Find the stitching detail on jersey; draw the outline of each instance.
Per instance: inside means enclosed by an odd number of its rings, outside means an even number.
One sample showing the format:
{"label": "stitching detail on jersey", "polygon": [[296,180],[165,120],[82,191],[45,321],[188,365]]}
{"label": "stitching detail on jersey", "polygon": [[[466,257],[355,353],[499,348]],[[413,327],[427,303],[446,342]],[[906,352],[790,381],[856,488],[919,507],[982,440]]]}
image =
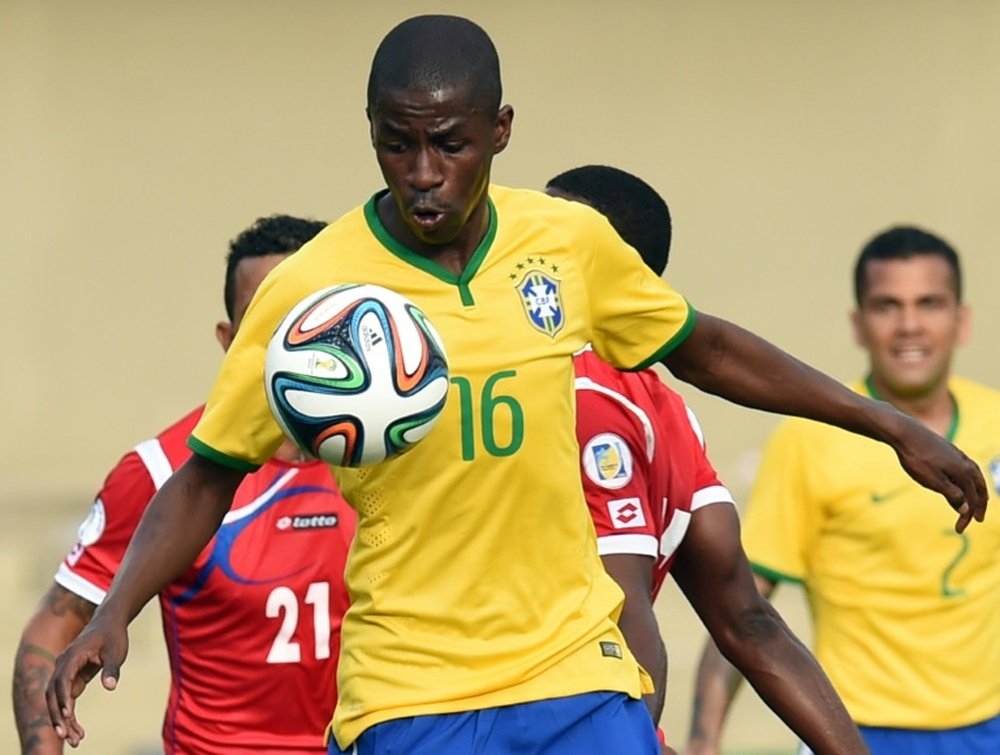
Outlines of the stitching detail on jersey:
{"label": "stitching detail on jersey", "polygon": [[632,533],[633,534],[624,534],[604,535],[597,538],[598,555],[602,556],[611,555],[641,555],[655,558],[658,554],[658,546],[656,537],[652,535]]}
{"label": "stitching detail on jersey", "polygon": [[235,511],[231,511],[226,514],[223,519],[223,524],[228,524],[245,518],[251,515],[263,505],[267,503],[273,498],[274,494],[292,480],[291,479],[297,475],[298,470],[294,468],[290,468],[283,473],[271,486],[249,504],[240,508]]}
{"label": "stitching detail on jersey", "polygon": [[703,431],[699,422],[695,414],[691,408],[684,404],[685,411],[690,425],[697,437],[700,445],[703,451],[706,450],[706,443]]}
{"label": "stitching detail on jersey", "polygon": [[718,503],[726,503],[735,504],[734,498],[728,489],[722,485],[713,485],[701,489],[695,492],[692,496],[690,510],[693,512],[707,505]]}
{"label": "stitching detail on jersey", "polygon": [[173,472],[170,462],[158,440],[154,438],[144,441],[136,446],[134,450],[140,458],[150,475],[156,489],[159,490]]}
{"label": "stitching detail on jersey", "polygon": [[682,541],[685,535],[689,525],[692,513],[678,509],[674,513],[669,525],[660,537],[660,543],[659,547],[660,553],[664,558],[670,558]]}
{"label": "stitching detail on jersey", "polygon": [[106,596],[106,592],[95,585],[69,569],[65,564],[61,564],[54,578],[57,583],[71,592],[96,605],[100,604]]}
{"label": "stitching detail on jersey", "polygon": [[639,407],[624,396],[601,385],[586,377],[576,377],[575,382],[575,390],[591,390],[609,397],[621,404],[638,418],[643,427],[646,444],[646,455],[649,462],[653,461],[655,449],[655,438],[652,425],[646,413]]}

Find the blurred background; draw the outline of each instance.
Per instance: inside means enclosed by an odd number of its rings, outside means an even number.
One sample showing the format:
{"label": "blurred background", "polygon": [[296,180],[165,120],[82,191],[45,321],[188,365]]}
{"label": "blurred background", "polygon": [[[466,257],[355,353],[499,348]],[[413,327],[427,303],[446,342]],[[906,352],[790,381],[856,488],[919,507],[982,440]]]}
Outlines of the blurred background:
{"label": "blurred background", "polygon": [[[379,40],[398,20],[422,12],[456,12],[482,24],[500,49],[506,97],[516,112],[512,144],[494,165],[496,182],[539,188],[556,172],[584,163],[607,163],[638,173],[662,192],[675,215],[675,241],[668,277],[696,307],[737,322],[844,381],[858,378],[865,365],[848,332],[851,266],[863,241],[893,223],[915,223],[945,236],[963,255],[975,335],[959,358],[958,371],[982,382],[1000,383],[994,329],[1000,321],[1000,255],[993,246],[1000,186],[1000,5],[990,0],[851,0],[835,3],[771,0],[507,2],[355,3],[314,0],[214,0],[138,3],[127,0],[0,0],[0,313],[10,345],[0,373],[0,601],[0,681],[8,691],[17,636],[68,547],[104,475],[122,454],[204,400],[220,357],[213,324],[224,316],[221,291],[227,242],[259,216],[282,211],[331,221],[381,187],[363,112],[368,65]],[[89,692],[80,709],[89,734],[80,752],[128,755],[157,749],[167,676],[156,607],[140,617],[119,692]],[[735,494],[744,499],[762,442],[776,420],[682,388],[706,429],[713,459]],[[672,663],[664,726],[675,745],[686,738],[693,668],[704,632],[678,592],[668,589],[657,604]],[[795,739],[744,689],[727,732],[728,752],[792,752]],[[808,627],[802,596],[787,588],[777,605],[805,639]],[[0,753],[17,751],[9,697],[0,709]]]}

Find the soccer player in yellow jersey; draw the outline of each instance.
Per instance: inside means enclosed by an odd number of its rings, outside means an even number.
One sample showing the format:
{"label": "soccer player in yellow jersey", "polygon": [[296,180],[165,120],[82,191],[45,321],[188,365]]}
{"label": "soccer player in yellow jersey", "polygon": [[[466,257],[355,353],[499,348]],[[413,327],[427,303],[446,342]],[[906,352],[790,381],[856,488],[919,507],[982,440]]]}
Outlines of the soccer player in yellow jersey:
{"label": "soccer player in yellow jersey", "polygon": [[[762,592],[769,595],[781,581],[804,585],[815,625],[815,652],[875,755],[1000,754],[1000,519],[994,516],[980,526],[956,534],[934,496],[908,479],[885,447],[825,425],[790,419],[781,425],[768,443],[745,519],[744,542]],[[954,249],[941,238],[913,227],[896,227],[878,235],[864,247],[855,268],[854,336],[870,357],[868,378],[853,387],[858,392],[890,403],[967,451],[1000,491],[1000,392],[949,374],[954,349],[966,341],[970,325],[968,308],[962,303],[960,265]],[[718,753],[723,717],[739,678],[710,645],[701,661],[690,754]]]}
{"label": "soccer player in yellow jersey", "polygon": [[641,696],[649,681],[625,646],[615,622],[622,594],[602,569],[581,489],[574,424],[573,353],[587,343],[616,367],[639,368],[661,360],[681,378],[742,403],[831,422],[890,443],[913,476],[942,493],[959,513],[958,529],[985,515],[985,483],[976,466],[953,446],[913,421],[854,393],[737,327],[690,309],[592,209],[532,192],[490,185],[491,160],[508,146],[514,110],[502,104],[498,56],[486,32],[465,18],[423,15],[401,23],[382,40],[373,60],[366,99],[373,148],[387,186],[277,268],[257,293],[190,441],[195,454],[157,494],[108,593],[87,629],[59,659],[46,697],[57,733],[76,744],[84,733],[74,715],[74,699],[101,667],[104,687],[114,688],[127,645],[127,625],[148,599],[193,559],[217,526],[241,477],[268,457],[282,437],[266,405],[262,376],[265,348],[276,324],[293,304],[320,287],[343,282],[375,283],[398,290],[427,313],[444,340],[450,362],[452,393],[434,430],[408,454],[364,470],[335,470],[344,495],[358,511],[358,529],[345,574],[353,602],[344,619],[331,752],[434,754],[658,753],[659,744]]}

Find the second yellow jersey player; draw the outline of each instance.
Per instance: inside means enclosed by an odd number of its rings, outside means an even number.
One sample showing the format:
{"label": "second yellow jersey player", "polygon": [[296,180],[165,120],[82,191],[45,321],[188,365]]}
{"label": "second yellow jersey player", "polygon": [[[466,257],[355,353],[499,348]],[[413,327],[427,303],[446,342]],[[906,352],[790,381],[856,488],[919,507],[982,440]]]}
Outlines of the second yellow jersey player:
{"label": "second yellow jersey player", "polygon": [[[790,419],[778,427],[766,450],[745,518],[744,544],[755,569],[771,580],[801,582],[806,590],[815,626],[815,652],[855,721],[862,725],[922,730],[953,729],[986,720],[1000,713],[1000,516],[988,517],[982,525],[956,534],[936,495],[913,483],[903,472],[890,448],[818,423]],[[947,385],[956,409],[948,438],[979,462],[994,487],[1000,485],[1000,392],[954,376]],[[872,388],[859,384],[856,390],[871,393]]]}

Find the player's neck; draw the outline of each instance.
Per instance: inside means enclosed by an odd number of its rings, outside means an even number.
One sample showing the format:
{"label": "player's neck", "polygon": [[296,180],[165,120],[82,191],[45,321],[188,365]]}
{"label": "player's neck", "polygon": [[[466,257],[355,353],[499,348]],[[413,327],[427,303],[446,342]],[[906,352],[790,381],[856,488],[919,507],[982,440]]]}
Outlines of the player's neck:
{"label": "player's neck", "polygon": [[482,242],[490,226],[490,209],[485,197],[479,207],[474,210],[465,225],[455,238],[443,244],[430,244],[420,240],[400,217],[398,209],[388,192],[375,204],[379,218],[387,232],[398,242],[411,251],[433,262],[456,276],[460,276],[463,272]]}
{"label": "player's neck", "polygon": [[889,402],[898,409],[913,417],[941,436],[946,437],[952,432],[958,411],[954,399],[949,390],[947,378],[925,394],[917,395],[902,395],[894,392],[875,376],[870,376],[867,382],[869,389],[876,398]]}

